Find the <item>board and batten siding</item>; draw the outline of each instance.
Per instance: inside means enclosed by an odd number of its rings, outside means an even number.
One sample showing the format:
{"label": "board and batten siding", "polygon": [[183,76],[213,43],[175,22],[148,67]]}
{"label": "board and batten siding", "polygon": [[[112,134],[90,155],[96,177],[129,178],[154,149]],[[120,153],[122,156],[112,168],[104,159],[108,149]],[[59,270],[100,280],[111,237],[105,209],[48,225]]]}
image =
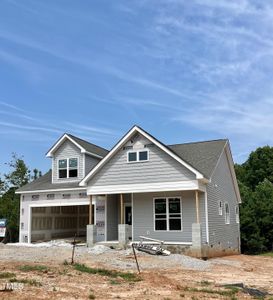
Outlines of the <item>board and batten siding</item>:
{"label": "board and batten siding", "polygon": [[[84,154],[81,153],[80,149],[76,146],[70,141],[66,140],[66,141],[62,143],[58,149],[56,151],[52,159],[52,166],[53,170],[52,177],[52,182],[55,183],[60,183],[74,181],[79,181],[85,176],[84,163]],[[61,159],[66,159],[69,158],[78,158],[78,177],[76,178],[66,178],[58,179],[58,160]]]}
{"label": "board and batten siding", "polygon": [[[152,193],[139,193],[133,194],[133,236],[135,241],[140,240],[138,236],[145,236],[169,242],[192,242],[192,223],[196,222],[195,191],[184,191],[182,192],[170,192],[160,193],[156,192]],[[153,199],[158,197],[181,197],[182,209],[182,231],[154,231],[154,204]],[[205,206],[205,200],[204,193],[200,193],[200,216],[202,231],[202,242],[206,243],[206,229]]]}
{"label": "board and batten siding", "polygon": [[[230,168],[225,150],[222,154],[210,182],[207,187],[208,201],[208,212],[209,234],[209,245],[218,245],[219,243],[225,248],[231,247],[237,249],[239,246],[240,231],[240,227],[235,218],[235,208],[238,203],[230,170]],[[225,224],[225,209],[224,204],[225,202],[229,204],[230,214],[230,224]],[[223,214],[219,216],[219,201],[222,201],[223,205]]]}
{"label": "board and batten siding", "polygon": [[138,149],[149,149],[149,160],[144,162],[137,162],[127,163],[127,154],[128,150],[123,148],[118,151],[94,176],[88,183],[88,185],[93,186],[136,184],[146,183],[167,182],[183,181],[195,179],[195,175],[169,155],[155,145],[151,145],[150,141],[146,140],[146,148],[144,144],[141,146],[139,141],[136,142]]}

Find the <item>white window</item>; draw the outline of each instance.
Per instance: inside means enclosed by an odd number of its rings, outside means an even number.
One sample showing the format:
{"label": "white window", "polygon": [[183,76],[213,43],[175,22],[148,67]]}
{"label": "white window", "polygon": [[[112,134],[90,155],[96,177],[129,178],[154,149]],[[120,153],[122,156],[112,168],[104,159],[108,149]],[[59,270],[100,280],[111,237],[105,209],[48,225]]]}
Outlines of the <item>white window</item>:
{"label": "white window", "polygon": [[160,198],[155,198],[154,201],[154,227],[155,231],[181,231],[182,229],[182,217],[181,198],[177,197],[169,197],[167,198],[164,197]]}
{"label": "white window", "polygon": [[128,163],[133,162],[139,162],[148,161],[149,159],[149,151],[147,150],[139,150],[137,151],[128,151],[127,154],[127,161]]}
{"label": "white window", "polygon": [[237,204],[235,207],[235,213],[236,223],[239,223],[239,207]]}
{"label": "white window", "polygon": [[220,216],[224,215],[223,214],[223,205],[222,201],[219,201],[218,206],[218,211]]}
{"label": "white window", "polygon": [[228,203],[225,203],[225,222],[226,224],[230,224],[230,211]]}
{"label": "white window", "polygon": [[76,158],[70,158],[68,159],[60,159],[58,162],[58,174],[59,178],[69,178],[78,177],[78,159]]}

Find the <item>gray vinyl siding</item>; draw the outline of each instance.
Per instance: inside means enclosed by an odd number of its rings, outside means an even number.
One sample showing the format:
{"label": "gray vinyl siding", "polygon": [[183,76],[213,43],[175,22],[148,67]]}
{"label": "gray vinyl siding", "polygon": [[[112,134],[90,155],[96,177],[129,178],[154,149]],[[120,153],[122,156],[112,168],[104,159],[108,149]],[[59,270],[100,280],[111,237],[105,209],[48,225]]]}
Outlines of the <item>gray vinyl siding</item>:
{"label": "gray vinyl siding", "polygon": [[[133,194],[133,236],[135,241],[139,240],[139,236],[143,235],[145,236],[170,242],[192,242],[192,223],[196,223],[196,217],[195,196],[194,191],[187,191],[183,192],[145,193]],[[154,231],[154,215],[153,198],[160,197],[170,197],[172,196],[181,197],[182,205],[182,231],[177,232],[171,231]],[[200,211],[202,231],[202,240],[204,244],[206,240],[206,229],[205,208],[204,193],[200,193]]]}
{"label": "gray vinyl siding", "polygon": [[118,240],[118,225],[119,221],[118,214],[119,206],[118,195],[107,195],[107,220],[107,229],[106,227],[107,233],[107,240],[109,241]]}
{"label": "gray vinyl siding", "polygon": [[[209,245],[216,245],[220,244],[225,248],[231,247],[232,248],[238,248],[240,233],[239,226],[236,222],[235,215],[235,207],[238,203],[228,162],[226,152],[224,151],[220,158],[219,162],[212,177],[211,182],[207,185],[208,201],[208,210],[209,232]],[[226,201],[229,205],[230,211],[230,224],[225,224],[225,213],[224,204]],[[221,216],[219,215],[218,204],[221,199],[223,206],[223,215]]]}
{"label": "gray vinyl siding", "polygon": [[86,154],[85,157],[85,175],[87,175],[94,167],[100,160],[100,159]]}
{"label": "gray vinyl siding", "polygon": [[[83,168],[84,164],[83,162],[84,158],[84,154],[81,153],[80,149],[76,146],[70,141],[65,141],[57,150],[54,154],[52,167],[53,169],[53,183],[61,183],[74,181],[79,180],[80,180],[86,175],[84,174],[85,170]],[[64,159],[67,158],[78,158],[78,177],[76,178],[66,178],[58,179],[58,160],[60,159]]]}
{"label": "gray vinyl siding", "polygon": [[169,155],[155,145],[149,147],[149,161],[132,163],[127,163],[127,150],[120,149],[111,160],[107,162],[89,182],[88,185],[92,186],[115,185],[148,183],[165,182],[171,182],[189,180],[195,179],[195,175],[185,167],[179,163]]}

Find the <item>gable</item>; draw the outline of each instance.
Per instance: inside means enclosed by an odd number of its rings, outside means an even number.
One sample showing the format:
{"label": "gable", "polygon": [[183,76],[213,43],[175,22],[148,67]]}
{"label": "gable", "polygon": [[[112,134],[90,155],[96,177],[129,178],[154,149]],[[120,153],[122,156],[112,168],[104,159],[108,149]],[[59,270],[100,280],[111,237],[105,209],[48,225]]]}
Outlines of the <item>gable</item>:
{"label": "gable", "polygon": [[[88,182],[88,185],[93,186],[102,186],[115,185],[148,183],[171,182],[188,180],[192,180],[196,178],[196,175],[187,168],[178,162],[164,151],[141,134],[137,133],[132,136],[112,157],[108,162],[106,162]],[[149,152],[149,161],[127,163],[127,155],[128,151],[140,150],[141,149],[147,149]]]}
{"label": "gable", "polygon": [[[81,180],[84,176],[84,167],[83,169],[84,161],[84,154],[82,154],[80,149],[74,144],[70,141],[69,140],[65,140],[56,150],[52,158],[52,181],[53,183],[62,182],[66,182],[70,181]],[[69,158],[77,158],[78,160],[78,178],[68,178],[58,179],[58,160],[62,159],[66,159]]]}

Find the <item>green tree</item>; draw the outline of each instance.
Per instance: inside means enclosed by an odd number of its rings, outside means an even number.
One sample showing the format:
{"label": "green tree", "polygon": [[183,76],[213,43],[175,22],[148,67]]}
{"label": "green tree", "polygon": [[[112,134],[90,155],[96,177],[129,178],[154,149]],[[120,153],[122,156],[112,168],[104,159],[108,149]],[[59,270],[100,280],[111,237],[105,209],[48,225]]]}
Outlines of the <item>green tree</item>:
{"label": "green tree", "polygon": [[[8,220],[7,229],[7,241],[14,242],[18,241],[19,229],[20,203],[20,196],[15,193],[16,189],[28,183],[31,179],[35,177],[35,172],[32,177],[30,170],[25,163],[22,157],[19,157],[13,152],[11,161],[7,164],[11,171],[4,175],[4,179],[0,180],[0,218],[5,218]],[[36,175],[40,173],[36,168],[37,172]]]}

